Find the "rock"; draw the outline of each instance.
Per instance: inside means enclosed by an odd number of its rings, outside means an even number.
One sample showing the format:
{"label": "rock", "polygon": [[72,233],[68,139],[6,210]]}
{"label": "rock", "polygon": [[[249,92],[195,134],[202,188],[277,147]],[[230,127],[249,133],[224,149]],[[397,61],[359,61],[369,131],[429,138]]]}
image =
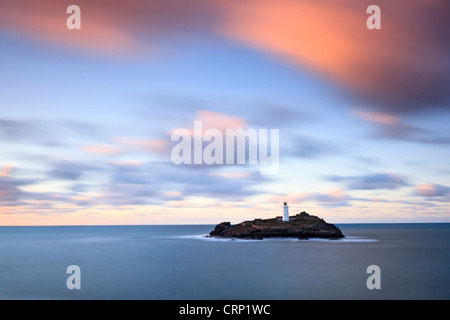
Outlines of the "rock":
{"label": "rock", "polygon": [[231,227],[231,223],[229,222],[222,222],[215,227],[214,231],[210,232],[210,235],[216,234],[220,234],[224,232],[227,228]]}
{"label": "rock", "polygon": [[304,212],[296,215],[297,216],[290,217],[290,221],[284,222],[277,218],[267,219],[256,219],[252,221],[246,221],[232,226],[229,222],[223,222],[217,225],[214,230],[209,233],[210,237],[227,238],[252,239],[258,239],[278,237],[293,237],[301,239],[316,238],[324,238],[337,239],[345,237],[339,228],[332,224],[327,223],[322,219]]}

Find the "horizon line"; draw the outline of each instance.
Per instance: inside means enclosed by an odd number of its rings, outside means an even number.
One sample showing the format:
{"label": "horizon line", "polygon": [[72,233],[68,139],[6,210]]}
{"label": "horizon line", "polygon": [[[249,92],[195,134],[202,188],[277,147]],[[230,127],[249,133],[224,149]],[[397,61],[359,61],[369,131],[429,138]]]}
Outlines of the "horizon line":
{"label": "horizon line", "polygon": [[[213,226],[218,224],[197,223],[199,224],[85,224],[63,225],[4,225],[0,225],[0,228],[5,227],[100,227],[105,226],[103,227],[114,226]],[[357,224],[389,224],[450,224],[450,222],[343,222],[339,223],[332,223],[335,225],[340,225],[344,224],[346,225]]]}

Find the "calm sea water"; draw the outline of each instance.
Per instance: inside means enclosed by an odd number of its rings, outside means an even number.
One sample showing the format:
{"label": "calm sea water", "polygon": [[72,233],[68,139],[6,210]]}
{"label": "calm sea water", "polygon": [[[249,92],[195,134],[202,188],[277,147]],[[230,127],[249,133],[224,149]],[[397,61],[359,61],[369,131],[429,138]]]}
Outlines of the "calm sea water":
{"label": "calm sea water", "polygon": [[[0,299],[450,299],[450,224],[339,224],[340,228],[347,237],[342,240],[297,240],[276,239],[257,241],[208,239],[203,237],[215,226],[200,225],[178,226],[93,226],[47,227],[0,227]],[[78,265],[81,270],[81,290],[68,290],[66,285],[68,265]],[[378,265],[381,270],[381,290],[369,290],[365,283],[369,276],[366,272],[368,265]]]}

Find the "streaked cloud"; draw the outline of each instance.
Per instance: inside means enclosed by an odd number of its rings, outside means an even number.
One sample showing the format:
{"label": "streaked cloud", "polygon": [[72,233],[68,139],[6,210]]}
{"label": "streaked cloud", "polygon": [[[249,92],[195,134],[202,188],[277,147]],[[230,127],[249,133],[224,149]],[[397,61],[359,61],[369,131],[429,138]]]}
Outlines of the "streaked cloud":
{"label": "streaked cloud", "polygon": [[56,147],[70,146],[79,141],[97,139],[103,138],[102,130],[92,122],[86,121],[78,121],[63,119],[59,119],[51,120],[39,118],[20,118],[14,119],[3,117],[0,120],[0,138],[3,142],[13,144],[25,144],[45,146]]}
{"label": "streaked cloud", "polygon": [[118,166],[139,166],[144,164],[144,162],[142,161],[131,160],[128,160],[124,161],[115,161],[109,162],[112,164]]}
{"label": "streaked cloud", "polygon": [[77,4],[83,9],[83,28],[75,32],[66,31],[64,11],[70,2],[45,0],[37,2],[21,0],[1,0],[0,24],[3,28],[59,45],[107,54],[150,53],[160,53],[171,49],[167,43],[184,37],[192,40],[224,36],[245,45],[271,54],[278,59],[324,76],[333,83],[345,89],[354,97],[368,102],[370,107],[390,113],[400,114],[435,107],[448,108],[450,80],[448,65],[449,35],[447,21],[450,10],[448,2],[444,0],[429,1],[413,0],[381,1],[377,4],[382,8],[382,29],[374,31],[365,28],[366,8],[372,3],[367,0],[326,0],[303,1],[283,0],[276,1],[268,0],[221,1],[191,0],[181,3],[171,0],[134,0],[124,3],[118,0],[104,1],[79,0]]}
{"label": "streaked cloud", "polygon": [[281,150],[280,152],[286,156],[297,158],[310,159],[314,159],[333,156],[338,154],[342,152],[342,147],[337,146],[330,142],[321,138],[317,138],[309,134],[295,133],[291,133],[282,137],[284,139],[281,145]]}
{"label": "streaked cloud", "polygon": [[366,15],[365,10],[371,1],[349,1],[331,0],[325,1],[259,0],[253,1],[225,2],[225,13],[228,18],[224,20],[221,30],[223,34],[244,44],[272,53],[275,57],[326,76],[332,81],[341,85],[353,96],[371,103],[371,107],[391,113],[403,113],[421,109],[427,109],[433,106],[448,108],[449,90],[448,52],[450,44],[447,40],[449,36],[446,17],[450,11],[447,1],[436,1],[430,2],[415,0],[382,1],[377,3],[382,9],[382,29],[374,32],[365,28]]}
{"label": "streaked cloud", "polygon": [[47,173],[48,179],[75,180],[79,180],[83,173],[87,172],[92,171],[104,170],[98,164],[94,165],[90,164],[90,163],[72,160],[60,159],[53,161],[49,163],[50,169]]}
{"label": "streaked cloud", "polygon": [[442,197],[448,195],[450,195],[450,187],[445,186],[443,185],[432,183],[425,183],[416,187],[416,194],[425,197],[429,197],[433,198],[438,197]]}
{"label": "streaked cloud", "polygon": [[395,189],[409,185],[406,178],[402,175],[394,173],[375,173],[359,176],[334,176],[328,177],[328,180],[335,182],[341,182],[345,184],[348,189],[357,190],[364,190],[387,189]]}
{"label": "streaked cloud", "polygon": [[[249,196],[258,194],[261,192],[254,188],[268,179],[259,175],[259,172],[253,173],[249,171],[243,172],[244,171],[217,170],[217,167],[199,166],[176,166],[170,163],[164,162],[151,162],[136,166],[114,166],[111,177],[104,189],[116,196],[112,197],[128,198],[128,202],[132,205],[134,199],[148,203],[159,202],[174,198],[181,199],[192,196],[208,197],[214,199],[243,199]],[[120,195],[121,190],[125,190],[124,194]]]}
{"label": "streaked cloud", "polygon": [[216,176],[231,179],[237,179],[248,178],[252,175],[248,172],[242,172],[226,173],[228,172],[221,173],[217,173],[213,172],[208,174],[211,176]]}
{"label": "streaked cloud", "polygon": [[450,138],[444,133],[440,132],[436,132],[431,128],[424,128],[408,123],[402,116],[389,114],[389,113],[374,111],[368,111],[355,109],[351,111],[352,115],[369,123],[374,127],[376,137],[420,143],[445,145],[450,144]]}
{"label": "streaked cloud", "polygon": [[366,120],[370,122],[375,123],[382,125],[398,125],[398,124],[400,120],[399,116],[381,112],[376,112],[360,110],[352,110],[352,113],[356,116],[362,119]]}
{"label": "streaked cloud", "polygon": [[6,174],[0,175],[0,206],[4,206],[8,207],[13,206],[19,206],[23,204],[22,201],[27,195],[27,192],[21,191],[20,187],[32,184],[34,183],[34,180],[28,179],[17,178],[10,175],[11,171],[7,167],[7,171],[3,171]]}
{"label": "streaked cloud", "polygon": [[99,155],[109,156],[116,155],[120,154],[124,152],[124,149],[116,146],[106,145],[86,145],[88,146],[83,146],[81,147],[81,151],[88,153]]}
{"label": "streaked cloud", "polygon": [[350,206],[349,200],[351,200],[344,190],[340,189],[333,189],[322,192],[304,192],[275,196],[270,199],[275,203],[283,203],[285,200],[289,203],[298,204],[311,203],[315,203],[321,207],[346,207]]}
{"label": "streaked cloud", "polygon": [[195,121],[202,121],[204,131],[210,128],[217,129],[225,133],[226,129],[237,129],[246,128],[247,124],[246,120],[240,117],[235,116],[228,114],[207,110],[199,110],[196,112]]}
{"label": "streaked cloud", "polygon": [[116,143],[122,146],[123,149],[128,150],[134,150],[146,152],[150,152],[149,151],[163,154],[167,154],[169,151],[168,147],[169,147],[169,139],[158,139],[140,138],[118,137],[111,139]]}
{"label": "streaked cloud", "polygon": [[182,38],[193,31],[202,32],[202,28],[210,24],[214,16],[211,11],[207,1],[190,0],[188,6],[172,0],[132,0],[125,3],[119,0],[99,1],[78,0],[76,4],[81,8],[81,29],[72,32],[66,28],[66,20],[69,16],[66,12],[66,8],[73,3],[69,1],[62,1],[42,0],[38,2],[31,2],[24,0],[1,0],[0,26],[22,35],[27,36],[64,48],[71,48],[80,53],[91,54],[99,54],[105,56],[136,56],[144,54],[162,53],[166,48],[153,45],[152,42],[162,44],[168,35],[177,38]]}

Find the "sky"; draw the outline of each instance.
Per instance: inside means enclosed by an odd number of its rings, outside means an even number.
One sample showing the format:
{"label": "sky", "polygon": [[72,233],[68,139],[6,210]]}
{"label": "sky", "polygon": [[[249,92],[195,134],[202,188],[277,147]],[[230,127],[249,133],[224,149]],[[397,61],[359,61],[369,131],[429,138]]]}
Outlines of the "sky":
{"label": "sky", "polygon": [[[450,222],[450,25],[450,2],[443,0],[276,0],[128,0],[92,0],[50,1],[0,0],[0,225],[212,224],[281,216],[283,200],[288,202],[291,215],[305,211],[335,223]],[[202,121],[204,129],[279,129],[279,171],[272,175],[261,175],[260,165],[242,164],[214,165],[175,165],[170,156],[175,144],[170,135],[178,127],[192,132],[195,121]],[[66,9],[73,3],[81,8],[81,29],[68,30]],[[374,3],[380,7],[381,29],[368,30],[366,7]]]}

